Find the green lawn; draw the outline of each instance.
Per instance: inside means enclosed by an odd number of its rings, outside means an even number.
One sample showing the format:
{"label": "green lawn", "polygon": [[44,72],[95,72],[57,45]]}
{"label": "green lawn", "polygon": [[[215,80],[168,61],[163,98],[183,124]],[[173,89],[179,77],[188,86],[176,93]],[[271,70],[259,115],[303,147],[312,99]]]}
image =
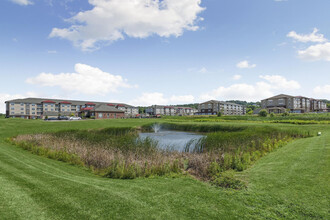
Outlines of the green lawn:
{"label": "green lawn", "polygon": [[[254,166],[239,174],[244,179],[248,181],[248,189],[239,191],[229,190],[218,188],[188,177],[173,178],[167,177],[127,180],[118,180],[103,178],[94,175],[89,171],[60,162],[37,156],[5,142],[5,138],[24,133],[37,133],[76,128],[81,129],[110,127],[115,126],[140,126],[155,120],[119,120],[60,122],[50,122],[14,119],[0,119],[0,219],[125,219],[129,218],[140,219],[277,219],[329,219],[330,189],[329,185],[330,151],[330,125],[297,125],[269,124],[269,126],[296,127],[313,131],[322,131],[323,136],[297,140],[260,159]],[[260,126],[260,123],[246,122],[250,126]],[[243,122],[231,122],[225,124],[235,124]]]}

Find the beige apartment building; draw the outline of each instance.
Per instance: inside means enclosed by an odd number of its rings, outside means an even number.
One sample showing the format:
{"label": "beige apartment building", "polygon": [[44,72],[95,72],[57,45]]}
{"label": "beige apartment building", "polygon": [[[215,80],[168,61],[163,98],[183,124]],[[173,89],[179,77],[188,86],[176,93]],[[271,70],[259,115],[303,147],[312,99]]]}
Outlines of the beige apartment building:
{"label": "beige apartment building", "polygon": [[147,108],[146,111],[147,114],[156,116],[157,115],[177,116],[185,116],[194,115],[197,111],[197,109],[186,107],[168,106],[158,105],[154,105]]}
{"label": "beige apartment building", "polygon": [[[119,103],[92,102],[87,101],[65,100],[54,99],[32,98],[27,98],[25,99],[18,99],[10,100],[5,102],[6,106],[6,118],[13,118],[40,119],[49,118],[61,116],[71,116],[69,115],[80,116],[87,109],[93,113],[93,114],[97,113],[97,109],[107,109],[109,115],[112,113],[118,115],[122,117],[136,117],[138,114],[138,108],[130,105]],[[119,114],[122,112],[124,114]]]}
{"label": "beige apartment building", "polygon": [[261,100],[261,106],[263,109],[267,109],[269,113],[273,112],[274,113],[283,113],[286,111],[288,111],[292,113],[298,113],[319,112],[326,112],[327,108],[326,103],[316,99],[300,96],[292,96],[284,94],[281,94],[276,96]]}
{"label": "beige apartment building", "polygon": [[198,111],[197,115],[216,115],[220,112],[224,115],[245,115],[246,113],[246,108],[242,105],[237,104],[233,103],[226,102],[214,100],[212,100],[199,104]]}

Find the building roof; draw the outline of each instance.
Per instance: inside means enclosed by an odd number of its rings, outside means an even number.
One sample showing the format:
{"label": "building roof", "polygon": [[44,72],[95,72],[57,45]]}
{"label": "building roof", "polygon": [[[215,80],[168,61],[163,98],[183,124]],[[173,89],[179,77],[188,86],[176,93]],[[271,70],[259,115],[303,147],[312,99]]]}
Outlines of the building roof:
{"label": "building roof", "polygon": [[111,106],[103,104],[97,104],[94,109],[95,112],[109,112],[124,113],[124,111],[123,111]]}
{"label": "building roof", "polygon": [[242,106],[242,105],[234,103],[222,101],[214,100],[209,100],[209,101],[201,103],[199,104],[208,104],[213,103],[218,104],[221,103],[219,104],[233,105]]}
{"label": "building roof", "polygon": [[270,99],[283,98],[293,98],[294,96],[284,94],[280,94],[272,97],[266,98],[268,99],[263,99],[262,101]]}
{"label": "building roof", "polygon": [[51,100],[45,100],[40,103],[57,103]]}
{"label": "building roof", "polygon": [[94,109],[94,107],[88,107],[84,108],[81,108],[82,111],[89,111]]}

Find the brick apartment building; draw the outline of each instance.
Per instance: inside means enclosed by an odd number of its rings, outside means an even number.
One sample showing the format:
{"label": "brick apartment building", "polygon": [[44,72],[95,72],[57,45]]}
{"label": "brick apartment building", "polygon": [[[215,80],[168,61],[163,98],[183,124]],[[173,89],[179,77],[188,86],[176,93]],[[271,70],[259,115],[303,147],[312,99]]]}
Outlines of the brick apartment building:
{"label": "brick apartment building", "polygon": [[289,112],[294,113],[298,113],[319,112],[326,112],[327,108],[326,103],[316,99],[300,96],[292,96],[284,94],[280,94],[280,95],[275,96],[262,100],[261,101],[261,106],[263,109],[267,109],[269,113],[273,112],[274,113],[283,113],[288,110]]}
{"label": "brick apartment building", "polygon": [[60,116],[68,116],[72,115],[76,116],[80,116],[83,114],[89,117],[102,118],[114,118],[135,117],[138,113],[138,108],[130,105],[118,103],[91,102],[85,101],[65,100],[53,99],[31,98],[24,99],[18,99],[10,100],[5,102],[6,106],[6,117],[17,118],[35,119],[54,118]]}

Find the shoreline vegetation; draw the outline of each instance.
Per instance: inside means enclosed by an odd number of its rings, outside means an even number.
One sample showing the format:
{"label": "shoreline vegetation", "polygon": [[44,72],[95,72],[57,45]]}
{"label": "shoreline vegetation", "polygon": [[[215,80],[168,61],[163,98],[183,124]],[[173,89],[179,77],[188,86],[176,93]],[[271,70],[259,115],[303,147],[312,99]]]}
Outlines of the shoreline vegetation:
{"label": "shoreline vegetation", "polygon": [[291,128],[282,129],[267,126],[251,127],[242,125],[175,123],[159,123],[163,129],[180,131],[201,132],[207,136],[201,139],[196,147],[192,149],[187,144],[185,152],[181,152],[159,149],[156,142],[148,138],[143,140],[138,138],[138,131],[151,131],[154,123],[144,125],[138,128],[129,127],[83,130],[69,130],[40,134],[25,134],[11,138],[11,142],[24,149],[38,155],[88,168],[96,174],[106,177],[117,179],[133,179],[141,177],[172,175],[190,175],[200,180],[210,182],[215,185],[226,188],[241,189],[246,187],[246,183],[234,177],[236,173],[245,170],[259,159],[269,153],[295,139],[311,137],[311,133],[306,130]]}
{"label": "shoreline vegetation", "polygon": [[[0,198],[0,216],[5,219],[107,219],[111,216],[116,219],[217,219],[221,218],[236,219],[329,219],[329,168],[330,127],[325,124],[309,124],[305,125],[234,120],[226,122],[195,122],[193,118],[178,117],[169,119],[133,119],[66,121],[51,123],[42,120],[0,119]],[[261,131],[273,133],[274,130],[283,134],[292,130],[292,134],[309,135],[316,137],[306,138],[293,137],[291,141],[254,161],[242,172],[231,169],[217,172],[223,166],[221,157],[213,152],[193,153],[197,155],[215,155],[219,161],[214,160],[206,161],[210,166],[208,179],[196,178],[191,167],[186,162],[178,173],[171,172],[162,176],[154,175],[127,180],[103,177],[105,173],[97,173],[96,169],[90,170],[77,155],[64,153],[69,150],[68,146],[61,152],[42,147],[25,150],[8,142],[12,138],[24,135],[48,135],[60,142],[62,136],[68,135],[68,141],[74,137],[92,147],[88,141],[96,142],[102,130],[112,134],[107,136],[109,144],[117,138],[108,136],[125,136],[122,130],[115,132],[113,128],[133,129],[133,132],[144,132],[143,129],[155,123],[168,124],[197,132],[204,126],[205,131],[214,141],[213,134],[221,132],[233,136],[246,133],[246,140]],[[217,144],[215,149],[233,152]],[[228,131],[232,127],[241,129]],[[224,140],[231,140],[225,134]],[[209,119],[226,118],[222,116]],[[86,133],[91,135],[84,139]],[[194,161],[205,161],[198,158]],[[70,161],[77,165],[69,165]],[[322,135],[316,136],[320,131]],[[79,130],[83,136],[79,136]]]}

